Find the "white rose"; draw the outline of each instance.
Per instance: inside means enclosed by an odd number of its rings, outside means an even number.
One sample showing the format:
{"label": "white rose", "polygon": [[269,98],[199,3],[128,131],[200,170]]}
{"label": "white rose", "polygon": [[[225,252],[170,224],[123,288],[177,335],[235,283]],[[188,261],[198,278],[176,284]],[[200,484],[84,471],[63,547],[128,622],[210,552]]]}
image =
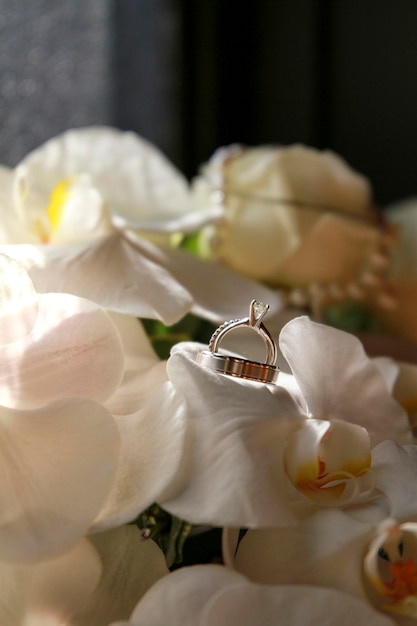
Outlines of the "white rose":
{"label": "white rose", "polygon": [[207,203],[222,202],[223,214],[216,224],[203,232],[202,239],[211,246],[211,252],[218,260],[249,276],[276,285],[303,285],[313,282],[337,282],[343,284],[356,279],[379,237],[378,223],[375,209],[372,205],[372,193],[369,181],[350,167],[342,158],[330,151],[323,152],[300,145],[286,147],[266,146],[251,148],[236,146],[218,150],[203,168],[193,184],[194,201],[197,209],[206,208]]}

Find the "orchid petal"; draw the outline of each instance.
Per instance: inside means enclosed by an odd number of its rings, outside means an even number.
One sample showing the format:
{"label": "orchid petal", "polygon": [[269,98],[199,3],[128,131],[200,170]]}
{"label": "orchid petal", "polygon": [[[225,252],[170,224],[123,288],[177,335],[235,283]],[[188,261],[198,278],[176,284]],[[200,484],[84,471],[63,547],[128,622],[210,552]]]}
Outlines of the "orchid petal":
{"label": "orchid petal", "polygon": [[60,194],[55,204],[50,203],[48,207],[48,215],[51,226],[50,242],[59,243],[67,243],[96,238],[109,234],[112,229],[105,198],[96,190],[90,176],[84,173],[70,178],[58,184],[58,190],[62,184],[66,185],[64,193]]}
{"label": "orchid petal", "polygon": [[399,374],[394,387],[393,393],[394,397],[408,413],[410,423],[414,436],[416,436],[417,418],[417,366],[410,363],[400,363]]}
{"label": "orchid petal", "polygon": [[0,345],[13,342],[28,334],[32,329],[35,323],[38,313],[38,297],[31,280],[22,266],[9,257],[0,254]]}
{"label": "orchid petal", "polygon": [[367,599],[361,578],[364,551],[370,540],[373,526],[383,519],[384,511],[377,506],[373,512],[372,522],[355,518],[338,509],[330,509],[322,510],[309,517],[297,526],[278,529],[263,529],[249,530],[240,542],[235,561],[235,568],[255,582],[265,584],[310,584],[330,587]]}
{"label": "orchid petal", "polygon": [[353,336],[342,331],[312,322],[305,316],[290,321],[281,332],[279,341],[280,347],[304,395],[311,414],[316,418],[343,420],[361,425],[368,430],[373,445],[390,437],[401,443],[411,442],[411,433],[406,413],[392,397],[378,368],[366,355],[360,342]]}
{"label": "orchid petal", "polygon": [[159,359],[156,355],[149,338],[140,321],[134,317],[117,313],[109,313],[110,317],[117,329],[122,342],[125,359],[125,369],[130,369],[145,363],[144,370],[150,362],[158,363]]}
{"label": "orchid petal", "polygon": [[[371,360],[378,368],[384,378],[389,391],[392,395],[400,373],[400,365],[391,358],[385,357],[375,357]],[[417,367],[416,370],[417,373]]]}
{"label": "orchid petal", "polygon": [[[310,419],[299,430],[292,432],[289,436],[285,456],[286,471],[296,488],[314,501],[333,502],[346,495],[350,499],[358,486],[357,478],[369,470],[371,463],[370,444],[368,435],[366,430],[359,426],[335,420],[332,422]],[[354,489],[345,489],[353,483]]]}
{"label": "orchid petal", "polygon": [[105,312],[91,302],[66,294],[45,294],[38,298],[39,308],[37,319],[30,335],[17,342],[0,347],[0,401],[5,405],[20,408],[33,408],[56,399],[69,396],[86,397],[101,402],[111,396],[117,388],[123,375],[124,358],[120,338],[113,324]]}
{"label": "orchid petal", "polygon": [[0,622],[9,626],[20,626],[24,623],[36,626],[60,626],[64,624],[76,624],[80,626],[102,626],[111,620],[128,617],[143,594],[157,580],[168,573],[163,553],[153,541],[144,541],[139,530],[133,526],[125,526],[106,533],[92,536],[89,540],[83,539],[69,551],[57,557],[32,565],[20,565],[0,564],[1,597],[0,602]]}
{"label": "orchid petal", "polygon": [[12,241],[16,243],[35,243],[39,240],[36,235],[28,232],[24,225],[20,221],[17,214],[14,210],[13,203],[13,192],[14,170],[8,168],[0,165],[0,246]]}
{"label": "orchid petal", "polygon": [[417,523],[411,523],[397,524],[390,519],[378,531],[377,535],[371,543],[364,559],[364,573],[378,595],[374,600],[374,604],[379,608],[384,609],[392,613],[409,616],[413,618],[417,618]]}
{"label": "orchid petal", "polygon": [[[50,245],[37,249],[20,246],[3,246],[0,251],[19,260],[25,265],[37,291],[41,293],[56,292],[69,293],[90,299],[107,310],[145,318],[157,318],[169,325],[177,321],[191,309],[192,297],[168,271],[144,255],[140,249],[133,247],[120,233],[100,240],[62,246]],[[149,248],[156,247],[147,242]]]}
{"label": "orchid petal", "polygon": [[110,491],[117,465],[119,452],[119,436],[113,419],[103,407],[90,400],[68,399],[31,411],[18,411],[2,407],[0,412],[1,438],[1,474],[4,480],[1,488],[0,525],[0,556],[2,560],[21,561],[34,561],[55,555],[70,547],[82,535],[86,532]]}
{"label": "orchid petal", "polygon": [[355,623],[365,626],[387,626],[394,625],[392,621],[378,613],[366,604],[345,594],[329,589],[324,589],[302,586],[290,587],[262,586],[251,583],[237,573],[217,565],[203,565],[183,568],[164,578],[154,585],[141,600],[133,613],[129,622],[115,623],[111,626],[138,626],[144,624],[148,626],[157,626],[168,623],[172,626],[235,626],[271,626],[282,623],[286,626],[311,625],[318,623],[329,626],[333,624],[336,615],[339,624],[350,625],[353,616]]}
{"label": "orchid petal", "polygon": [[1,598],[0,603],[0,622],[8,626],[19,626],[26,624],[37,626],[55,626],[72,623],[73,615],[84,608],[90,596],[98,585],[102,568],[99,557],[95,549],[86,539],[83,539],[68,552],[35,565],[15,565],[0,563]]}
{"label": "orchid petal", "polygon": [[199,623],[199,617],[204,607],[210,600],[211,596],[224,587],[245,582],[245,577],[229,569],[216,565],[200,565],[191,567],[184,567],[163,578],[148,590],[133,612],[129,624],[133,626],[137,624],[145,624],[149,626],[159,626],[167,622],[172,626],[194,626]]}
{"label": "orchid petal", "polygon": [[190,201],[187,181],[183,175],[174,167],[156,147],[132,132],[123,132],[114,128],[97,126],[70,130],[51,139],[25,157],[16,169],[16,177],[26,178],[39,188],[38,192],[47,197],[53,188],[62,180],[78,174],[87,173],[91,176],[92,183],[110,208],[112,214],[120,216],[140,229],[141,221],[158,216],[161,220],[179,216],[190,210]]}
{"label": "orchid petal", "polygon": [[402,447],[392,441],[385,441],[374,448],[372,453],[373,459],[373,471],[375,478],[375,485],[388,497],[391,507],[390,516],[399,519],[404,519],[417,516],[417,448],[413,445]]}
{"label": "orchid petal", "polygon": [[283,465],[285,441],[289,433],[300,426],[304,418],[298,406],[284,389],[276,388],[273,392],[265,385],[223,375],[207,369],[196,362],[197,351],[201,345],[193,343],[182,343],[175,347],[167,364],[168,376],[176,392],[184,397],[186,404],[186,416],[189,426],[188,445],[184,462],[185,482],[181,491],[159,501],[164,508],[179,517],[193,522],[235,526],[266,526],[295,520],[287,502],[287,490],[288,484]]}
{"label": "orchid petal", "polygon": [[136,247],[152,261],[169,271],[172,276],[193,295],[193,312],[198,315],[215,323],[240,316],[246,317],[251,300],[255,299],[268,303],[270,307],[270,317],[282,311],[284,304],[280,295],[275,291],[263,285],[232,270],[198,258],[182,250],[161,248],[152,245],[148,242],[136,239],[130,233],[128,236],[132,246]]}
{"label": "orchid petal", "polygon": [[207,606],[200,626],[258,626],[259,624],[273,626],[280,624],[287,626],[312,625],[333,626],[336,620],[339,626],[349,626],[353,623],[359,626],[394,626],[394,622],[387,617],[383,616],[365,602],[352,597],[351,595],[334,590],[299,585],[287,586],[254,585],[246,583],[227,588],[219,592]]}
{"label": "orchid petal", "polygon": [[93,530],[101,530],[134,519],[142,511],[153,503],[171,492],[180,476],[184,461],[184,447],[186,443],[187,426],[182,398],[173,392],[168,383],[165,383],[143,409],[133,414],[115,416],[121,439],[121,451],[119,464],[112,489],[106,502],[102,507],[99,515],[93,526]]}

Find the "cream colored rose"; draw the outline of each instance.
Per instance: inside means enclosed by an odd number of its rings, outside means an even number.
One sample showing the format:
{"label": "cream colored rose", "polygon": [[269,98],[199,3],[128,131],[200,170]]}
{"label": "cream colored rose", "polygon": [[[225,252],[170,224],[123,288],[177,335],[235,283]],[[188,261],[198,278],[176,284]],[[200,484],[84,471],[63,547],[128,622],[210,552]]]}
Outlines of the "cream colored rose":
{"label": "cream colored rose", "polygon": [[204,231],[202,240],[216,259],[247,275],[275,285],[300,285],[335,282],[345,284],[356,279],[374,248],[379,236],[370,183],[366,178],[353,170],[342,158],[330,151],[322,152],[299,144],[286,147],[266,146],[251,148],[236,146],[218,150],[193,182],[194,201],[198,209],[206,208],[206,204],[218,202],[223,205],[223,215],[211,228]]}

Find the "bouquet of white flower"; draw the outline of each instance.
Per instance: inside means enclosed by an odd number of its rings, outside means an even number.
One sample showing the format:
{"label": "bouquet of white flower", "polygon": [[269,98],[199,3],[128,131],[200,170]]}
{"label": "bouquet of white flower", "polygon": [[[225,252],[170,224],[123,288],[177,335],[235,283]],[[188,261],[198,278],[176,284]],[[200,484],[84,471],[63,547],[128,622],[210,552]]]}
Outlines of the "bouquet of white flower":
{"label": "bouquet of white flower", "polygon": [[[0,529],[0,624],[7,626],[142,626],[353,624],[373,625],[412,624],[417,618],[417,452],[413,431],[417,409],[417,368],[412,361],[417,333],[413,316],[416,260],[408,235],[402,240],[403,213],[413,225],[415,207],[382,213],[372,205],[370,183],[336,155],[302,147],[228,148],[217,153],[191,186],[154,146],[133,134],[100,127],[67,131],[30,154],[13,170],[2,167],[0,203],[0,463],[2,467]],[[379,358],[353,334],[330,325],[337,322],[358,333],[375,329]],[[383,356],[387,339],[408,341],[407,363],[393,359],[393,350]]]}

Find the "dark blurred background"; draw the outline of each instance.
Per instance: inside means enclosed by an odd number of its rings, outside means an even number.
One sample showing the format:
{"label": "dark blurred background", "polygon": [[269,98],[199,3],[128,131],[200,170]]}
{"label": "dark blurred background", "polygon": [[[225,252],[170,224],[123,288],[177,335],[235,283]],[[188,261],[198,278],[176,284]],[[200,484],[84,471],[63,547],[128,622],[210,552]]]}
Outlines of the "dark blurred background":
{"label": "dark blurred background", "polygon": [[236,142],[248,144],[299,142],[335,151],[372,180],[376,201],[382,205],[417,193],[417,1],[411,0],[259,0],[249,3],[236,0],[33,0],[0,0],[0,164],[11,166],[40,143],[70,127],[105,124],[133,130],[154,142],[190,178],[217,147]]}

